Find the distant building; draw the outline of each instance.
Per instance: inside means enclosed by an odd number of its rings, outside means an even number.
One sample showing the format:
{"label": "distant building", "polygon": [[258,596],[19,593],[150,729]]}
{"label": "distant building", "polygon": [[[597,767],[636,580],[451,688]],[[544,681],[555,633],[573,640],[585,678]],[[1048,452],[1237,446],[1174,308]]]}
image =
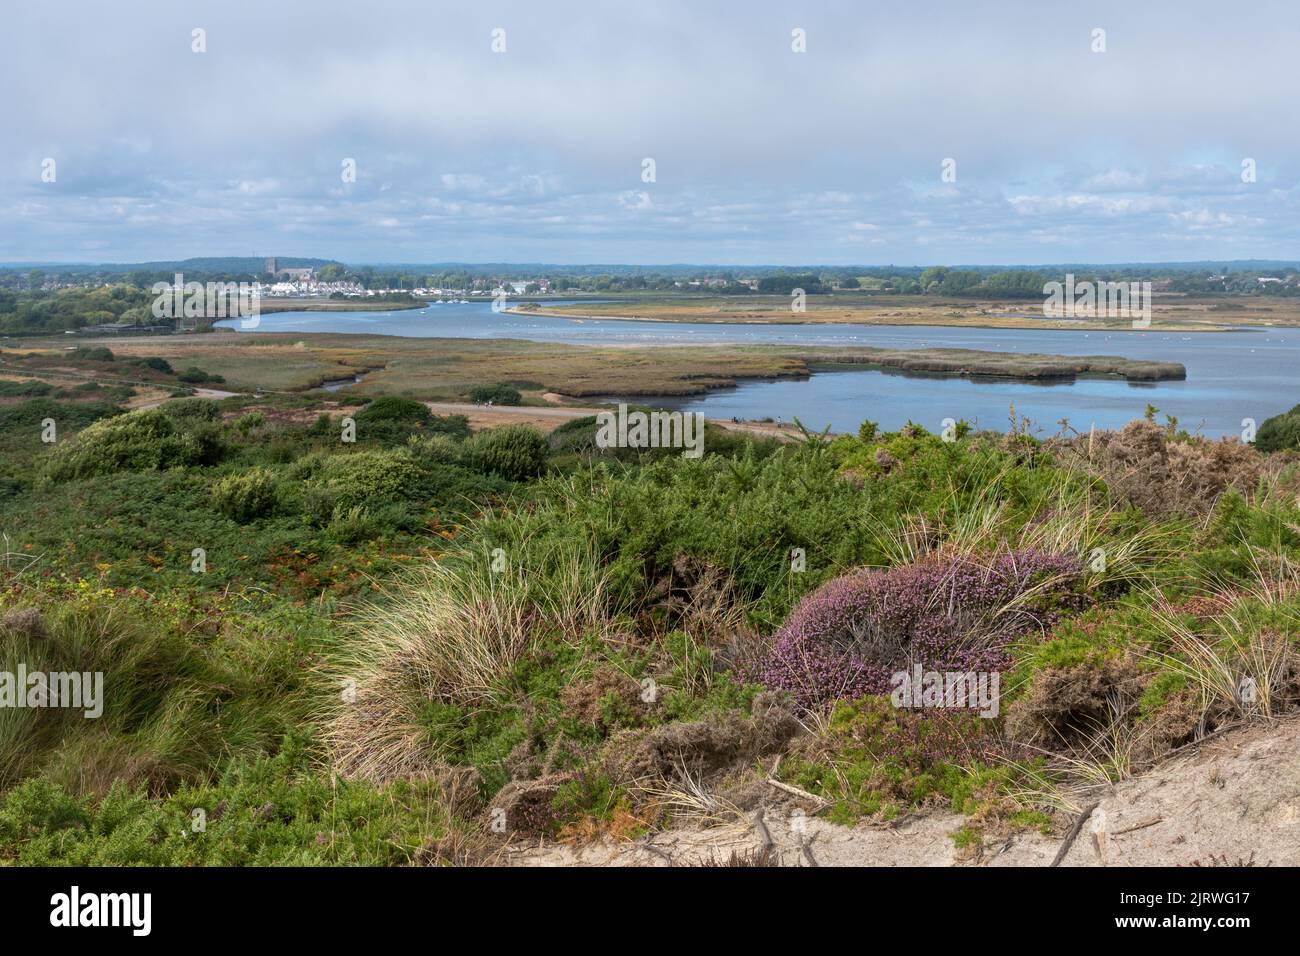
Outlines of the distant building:
{"label": "distant building", "polygon": [[309,268],[279,268],[277,257],[266,257],[264,269],[265,273],[277,279],[285,279],[291,282],[308,281],[313,278],[313,270]]}

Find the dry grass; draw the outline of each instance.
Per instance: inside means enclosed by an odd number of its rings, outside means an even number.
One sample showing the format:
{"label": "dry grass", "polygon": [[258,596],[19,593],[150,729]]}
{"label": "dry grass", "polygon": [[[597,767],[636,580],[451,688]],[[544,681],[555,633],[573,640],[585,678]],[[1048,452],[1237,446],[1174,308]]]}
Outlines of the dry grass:
{"label": "dry grass", "polygon": [[671,779],[666,777],[639,785],[633,789],[642,796],[653,811],[671,815],[673,819],[684,818],[701,827],[730,829],[739,832],[748,832],[752,825],[745,811],[734,803],[710,791],[700,773],[692,773],[682,760]]}
{"label": "dry grass", "polygon": [[557,554],[541,564],[542,570],[508,564],[504,570],[492,572],[490,555],[465,555],[419,568],[357,616],[358,639],[349,645],[345,656],[325,668],[341,691],[326,715],[326,737],[340,774],[379,780],[427,773],[438,761],[417,718],[423,706],[433,699],[475,708],[503,701],[508,693],[505,682],[515,664],[544,638],[607,637],[606,588],[592,561],[577,554]]}
{"label": "dry grass", "polygon": [[1118,536],[1113,530],[1122,518],[1120,505],[1102,500],[1083,482],[1061,483],[1054,495],[1039,502],[1034,513],[1016,529],[1009,526],[1007,502],[1001,499],[1002,480],[1014,465],[1008,464],[1002,472],[990,476],[970,503],[963,505],[956,489],[950,489],[948,503],[938,510],[939,518],[917,513],[903,516],[901,520],[876,520],[875,543],[886,556],[889,567],[910,564],[937,554],[977,555],[1002,550],[1040,550],[1055,554],[1078,554],[1092,585],[1115,582],[1134,584],[1148,583],[1155,568],[1172,556],[1179,528],[1173,523],[1148,523]]}

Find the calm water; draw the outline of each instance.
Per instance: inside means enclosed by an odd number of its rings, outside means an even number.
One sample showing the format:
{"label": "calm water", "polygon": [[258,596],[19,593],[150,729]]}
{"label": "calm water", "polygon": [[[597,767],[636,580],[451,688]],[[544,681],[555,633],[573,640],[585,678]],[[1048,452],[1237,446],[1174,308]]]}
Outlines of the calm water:
{"label": "calm water", "polygon": [[581,320],[493,313],[488,302],[430,305],[422,310],[351,313],[288,312],[262,316],[258,329],[247,332],[325,332],[381,334],[401,336],[512,339],[594,345],[649,345],[794,343],[804,345],[966,348],[1025,353],[1093,354],[1180,361],[1187,367],[1187,381],[1139,385],[1110,380],[1081,380],[1068,384],[1040,385],[915,376],[864,370],[819,373],[806,380],[744,383],[735,388],[665,404],[718,417],[799,419],[810,427],[847,431],[868,417],[890,430],[912,420],[937,430],[944,418],[965,419],[983,427],[1004,428],[1011,403],[1044,433],[1056,432],[1056,422],[1065,417],[1077,429],[1117,427],[1142,414],[1148,402],[1179,418],[1183,425],[1210,435],[1239,434],[1245,417],[1259,422],[1300,402],[1300,330],[1181,334],[1151,330],[1127,333],[843,325],[733,325]]}

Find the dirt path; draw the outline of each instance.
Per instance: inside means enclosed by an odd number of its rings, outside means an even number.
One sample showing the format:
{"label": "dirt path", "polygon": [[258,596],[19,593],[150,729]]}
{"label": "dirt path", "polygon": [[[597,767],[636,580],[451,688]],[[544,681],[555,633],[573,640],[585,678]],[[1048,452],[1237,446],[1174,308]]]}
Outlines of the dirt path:
{"label": "dirt path", "polygon": [[[238,396],[243,393],[215,389],[195,387],[193,397],[216,400]],[[140,410],[154,408],[171,399],[171,394],[165,394],[160,397],[151,397],[138,403],[132,403],[128,406],[134,410]]]}
{"label": "dirt path", "polygon": [[[1059,865],[1068,866],[1174,866],[1297,865],[1300,859],[1300,718],[1242,729],[1208,741],[1150,771],[1081,800],[1085,806],[1097,802]],[[797,807],[771,806],[764,812],[762,829],[752,822],[724,828],[684,828],[666,831],[637,842],[512,847],[504,858],[511,865],[665,866],[727,861],[734,854],[743,856],[762,849],[764,828],[772,841],[773,862],[788,866],[1050,866],[1065,840],[1065,832],[1046,837],[1035,831],[958,849],[952,837],[968,820],[950,813],[933,813],[907,818],[892,826],[841,827],[797,812]]]}

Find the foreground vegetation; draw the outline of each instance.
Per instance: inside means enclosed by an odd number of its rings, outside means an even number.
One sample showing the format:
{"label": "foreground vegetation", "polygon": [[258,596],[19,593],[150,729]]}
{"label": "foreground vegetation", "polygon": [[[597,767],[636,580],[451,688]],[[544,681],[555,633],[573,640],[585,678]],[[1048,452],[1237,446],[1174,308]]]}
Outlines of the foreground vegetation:
{"label": "foreground vegetation", "polygon": [[[1300,704],[1297,634],[1300,469],[1283,438],[1270,455],[1231,439],[1207,441],[1148,420],[1111,433],[1036,441],[1023,428],[940,437],[919,426],[778,444],[709,429],[703,458],[596,447],[594,419],[571,420],[547,436],[515,425],[472,434],[465,420],[397,396],[376,396],[347,417],[311,396],[184,397],[128,413],[129,390],[13,386],[0,396],[0,670],[103,672],[103,716],[68,709],[0,707],[0,857],[9,863],[278,864],[438,864],[494,861],[519,839],[627,839],[669,825],[735,823],[781,800],[846,824],[940,806],[968,816],[963,845],[1023,827],[1052,828],[1097,785],[1131,775],[1182,745],[1237,722],[1274,719]],[[998,715],[961,708],[897,708],[889,698],[890,674],[913,666],[1001,674]],[[171,363],[134,368],[157,388],[182,391]],[[200,366],[233,378],[236,366]]]}

